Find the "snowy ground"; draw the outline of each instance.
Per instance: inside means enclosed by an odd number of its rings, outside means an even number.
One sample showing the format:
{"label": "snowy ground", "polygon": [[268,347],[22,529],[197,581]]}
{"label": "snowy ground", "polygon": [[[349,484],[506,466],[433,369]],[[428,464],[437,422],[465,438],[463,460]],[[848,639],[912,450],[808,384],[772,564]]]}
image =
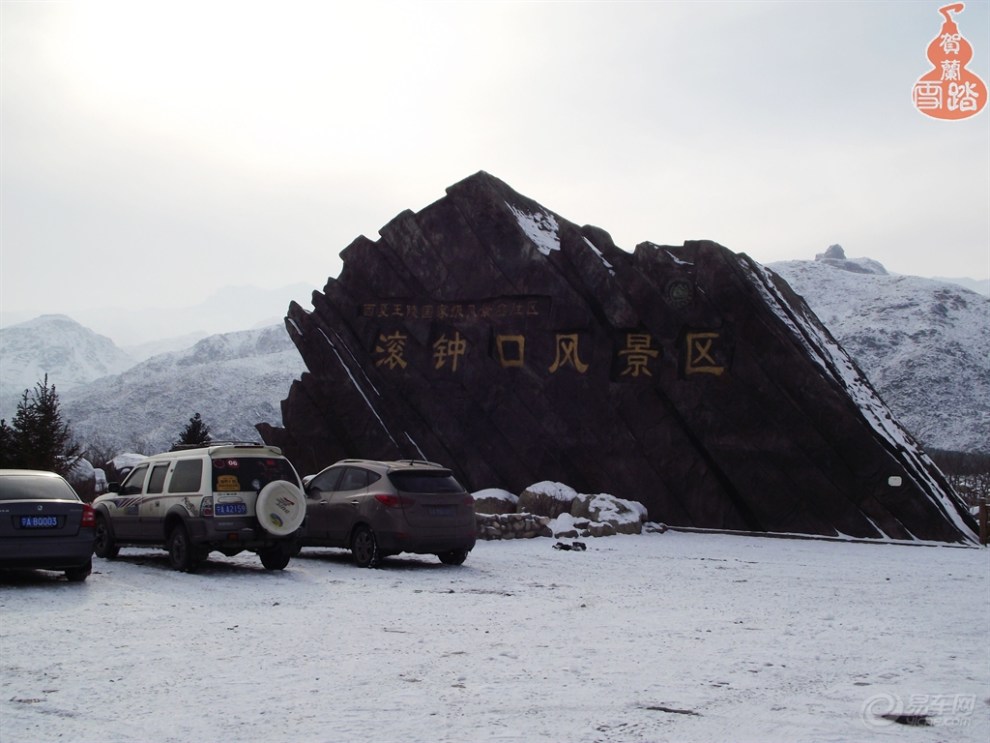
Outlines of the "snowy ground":
{"label": "snowy ground", "polygon": [[[557,741],[980,741],[990,740],[990,566],[988,550],[843,543],[670,532],[586,540],[587,552],[554,551],[552,539],[480,543],[463,567],[443,566],[432,557],[396,557],[379,570],[358,570],[340,550],[307,551],[282,573],[267,573],[254,555],[214,556],[198,576],[172,572],[161,551],[125,549],[117,561],[95,560],[95,572],[85,585],[68,584],[54,573],[0,574],[0,741],[52,741]],[[875,716],[893,709],[931,715],[928,727],[907,727]]]}

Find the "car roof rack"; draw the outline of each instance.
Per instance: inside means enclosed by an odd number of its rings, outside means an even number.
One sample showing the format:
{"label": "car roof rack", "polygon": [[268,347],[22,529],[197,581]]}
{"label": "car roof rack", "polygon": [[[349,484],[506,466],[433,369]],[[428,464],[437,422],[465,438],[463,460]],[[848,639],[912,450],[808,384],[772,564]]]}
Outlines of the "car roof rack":
{"label": "car roof rack", "polygon": [[211,441],[200,444],[175,444],[170,448],[169,452],[184,451],[198,449],[209,449],[217,447],[233,446],[262,448],[270,445],[255,441],[241,441],[223,440],[221,441]]}
{"label": "car roof rack", "polygon": [[337,465],[342,464],[372,464],[392,466],[408,466],[423,465],[443,468],[448,469],[446,466],[439,463],[423,459],[413,459],[413,458],[397,460],[378,460],[363,458],[346,458],[333,463]]}

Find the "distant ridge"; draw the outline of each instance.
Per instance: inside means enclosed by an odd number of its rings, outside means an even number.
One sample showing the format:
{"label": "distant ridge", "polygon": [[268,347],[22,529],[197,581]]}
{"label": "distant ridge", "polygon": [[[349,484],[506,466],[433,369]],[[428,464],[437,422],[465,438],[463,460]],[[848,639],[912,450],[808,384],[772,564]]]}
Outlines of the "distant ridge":
{"label": "distant ridge", "polygon": [[956,284],[982,295],[990,297],[990,279],[979,280],[968,278],[945,278],[935,277],[933,280]]}
{"label": "distant ridge", "polygon": [[268,327],[210,336],[181,351],[160,354],[138,364],[120,374],[102,378],[67,392],[63,398],[65,413],[79,439],[150,454],[169,449],[191,416],[199,412],[216,440],[260,440],[254,427],[258,422],[280,423],[280,403],[293,379],[306,369],[281,324]]}
{"label": "distant ridge", "polygon": [[[137,346],[139,359],[148,357],[139,349],[150,344],[177,338],[198,337],[267,326],[281,322],[291,300],[307,305],[314,286],[298,283],[273,289],[254,286],[219,286],[215,293],[202,302],[192,305],[167,308],[142,308],[109,306],[73,313],[72,319],[95,332],[112,338],[119,347],[126,349]],[[16,324],[23,324],[28,318],[4,312],[3,327],[12,327]],[[173,346],[167,350],[178,350]]]}
{"label": "distant ridge", "polygon": [[134,359],[115,345],[111,339],[96,333],[64,315],[52,314],[38,317],[20,324],[0,329],[0,416],[10,420],[25,389],[33,390],[37,382],[42,381],[46,375],[60,394],[104,376],[124,371],[135,363]]}
{"label": "distant ridge", "polygon": [[830,257],[823,254],[813,261],[790,261],[768,264],[804,299],[862,369],[896,416],[927,448],[990,453],[990,298],[948,281],[888,274],[880,263],[866,259],[849,260],[834,253]]}

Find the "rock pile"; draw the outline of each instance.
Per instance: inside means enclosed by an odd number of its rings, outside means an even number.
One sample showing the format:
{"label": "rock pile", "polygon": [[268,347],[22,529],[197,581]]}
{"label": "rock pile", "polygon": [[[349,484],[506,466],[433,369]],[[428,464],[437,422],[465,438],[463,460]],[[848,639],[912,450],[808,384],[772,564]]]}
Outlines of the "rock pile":
{"label": "rock pile", "polygon": [[[545,481],[532,485],[517,497],[505,491],[490,490],[475,494],[479,538],[487,540],[544,537],[566,538],[611,536],[617,534],[642,534],[648,511],[641,504],[605,494],[591,495],[580,494],[565,484]],[[651,531],[663,531],[652,527]]]}

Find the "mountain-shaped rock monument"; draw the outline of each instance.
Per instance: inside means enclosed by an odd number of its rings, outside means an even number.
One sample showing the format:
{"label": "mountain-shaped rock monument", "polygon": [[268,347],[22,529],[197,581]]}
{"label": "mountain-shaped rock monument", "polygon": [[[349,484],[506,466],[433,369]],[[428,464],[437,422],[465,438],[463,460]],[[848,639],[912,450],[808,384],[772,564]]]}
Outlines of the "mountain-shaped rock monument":
{"label": "mountain-shaped rock monument", "polygon": [[892,416],[861,372],[802,300],[781,278],[748,257],[704,240],[673,247],[643,242],[631,254],[616,247],[606,230],[570,222],[482,171],[448,188],[445,196],[417,213],[405,210],[382,228],[377,242],[360,236],[341,253],[343,269],[313,296],[313,312],[291,304],[285,324],[309,371],[293,383],[282,405],[283,428],[258,425],[265,442],[278,445],[307,474],[346,457],[430,459],[451,467],[469,490],[497,487],[518,493],[536,481],[559,481],[585,493],[606,493],[644,503],[651,519],[677,526],[749,531],[961,542],[974,541],[975,522],[932,462]]}

